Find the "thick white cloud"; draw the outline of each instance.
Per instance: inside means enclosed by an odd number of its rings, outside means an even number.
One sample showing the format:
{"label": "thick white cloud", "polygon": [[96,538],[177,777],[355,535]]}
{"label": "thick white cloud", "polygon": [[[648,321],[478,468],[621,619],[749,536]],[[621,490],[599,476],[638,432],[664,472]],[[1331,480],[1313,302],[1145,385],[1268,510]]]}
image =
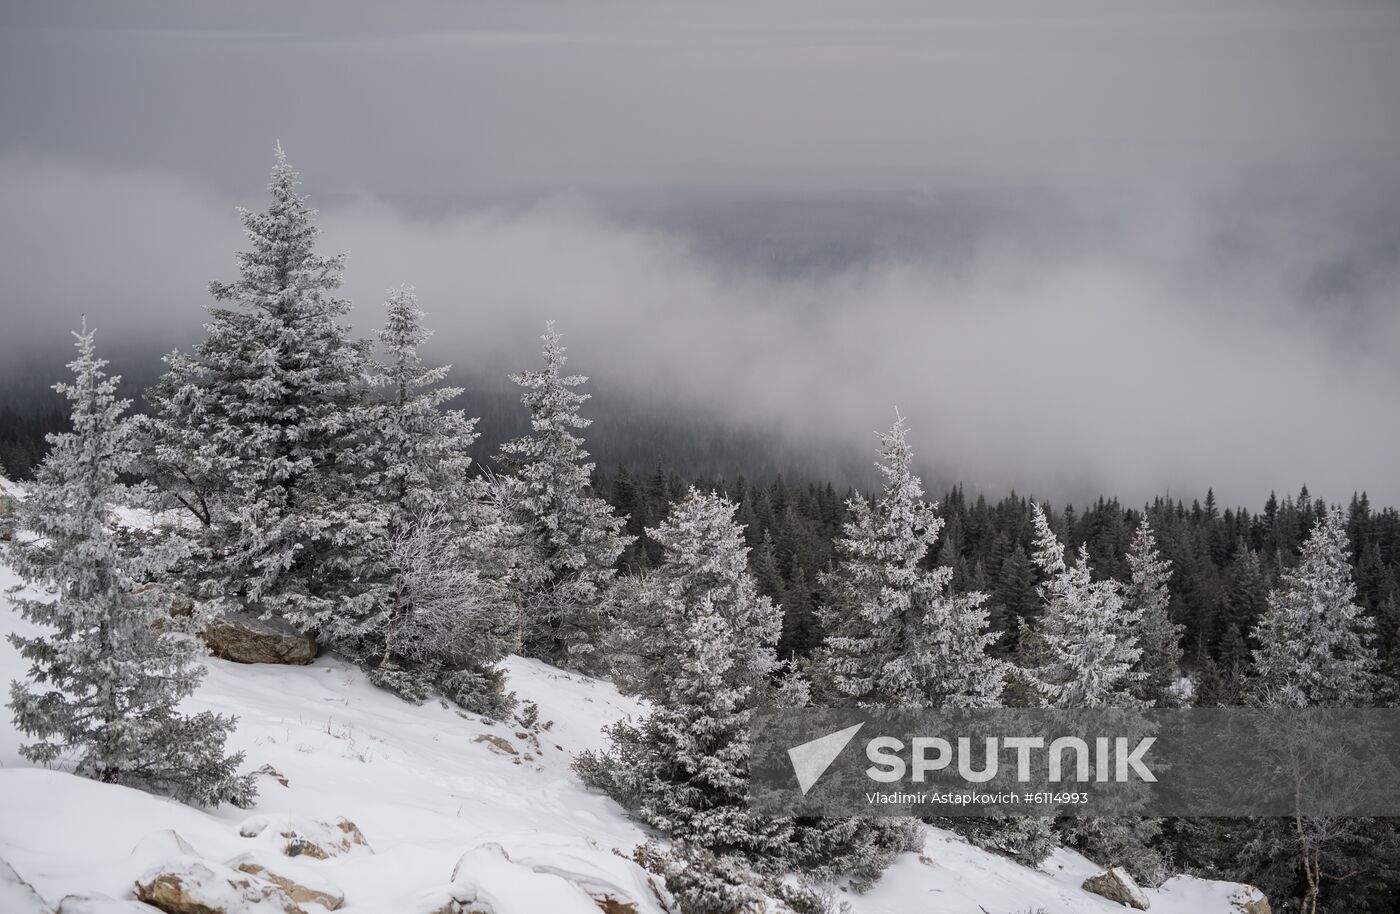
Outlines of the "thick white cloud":
{"label": "thick white cloud", "polygon": [[[1400,501],[1393,402],[1400,391],[1400,283],[1393,256],[1340,272],[1341,291],[1328,291],[1329,264],[1358,256],[1357,226],[1335,201],[1302,200],[1242,213],[1186,195],[1141,195],[1089,204],[1063,203],[1065,238],[1051,226],[986,229],[953,259],[915,246],[796,274],[770,272],[706,254],[696,234],[615,218],[578,196],[462,211],[431,219],[413,218],[369,197],[333,203],[322,215],[326,248],[350,252],[346,293],[357,303],[356,324],[372,325],[385,289],[405,281],[417,284],[444,351],[462,368],[495,374],[531,362],[543,320],[559,320],[579,369],[595,376],[595,388],[679,406],[682,415],[718,416],[823,443],[841,455],[864,453],[897,407],[911,418],[921,455],[938,474],[998,492],[1009,486],[1064,498],[1102,489],[1135,500],[1167,489],[1191,497],[1213,484],[1224,499],[1258,504],[1271,488],[1292,492],[1301,481],[1335,501],[1362,487],[1390,504]],[[0,163],[0,274],[7,276],[0,357],[11,359],[56,338],[85,310],[112,340],[136,344],[197,333],[206,280],[228,276],[240,238],[230,202],[178,179],[10,159]]]}

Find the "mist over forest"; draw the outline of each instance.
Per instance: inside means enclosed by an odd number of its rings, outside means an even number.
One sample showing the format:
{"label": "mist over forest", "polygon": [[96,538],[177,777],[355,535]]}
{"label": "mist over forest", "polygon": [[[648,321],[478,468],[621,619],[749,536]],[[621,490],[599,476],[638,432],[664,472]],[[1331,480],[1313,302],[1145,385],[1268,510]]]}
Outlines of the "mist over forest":
{"label": "mist over forest", "polygon": [[[1384,420],[1397,375],[1400,194],[1336,181],[1296,188],[1256,179],[1204,194],[970,188],[921,194],[697,190],[554,194],[425,209],[412,201],[317,194],[312,168],[306,189],[322,206],[327,249],[348,251],[346,284],[355,332],[366,336],[379,324],[385,292],[405,280],[416,285],[435,334],[428,351],[453,364],[468,413],[483,417],[482,451],[513,433],[521,419],[505,375],[527,365],[544,320],[557,320],[576,368],[591,377],[592,448],[603,466],[661,461],[688,472],[787,473],[861,486],[872,482],[868,443],[896,409],[909,417],[927,478],[998,496],[1011,489],[1079,503],[1105,493],[1139,503],[1157,494],[1200,497],[1211,487],[1224,502],[1259,505],[1271,490],[1293,491],[1304,482],[1334,501],[1363,490],[1384,501],[1397,501],[1394,426]],[[0,162],[0,200],[33,215],[2,247],[14,301],[25,301],[24,331],[0,338],[0,405],[26,420],[58,403],[50,390],[81,314],[100,329],[132,399],[158,375],[161,355],[198,337],[209,281],[228,274],[239,239],[233,207],[257,190],[225,200],[164,176],[101,172],[12,158]],[[40,270],[58,238],[100,253],[91,271]],[[81,206],[39,205],[71,193]],[[1302,434],[1308,415],[1326,425]]]}

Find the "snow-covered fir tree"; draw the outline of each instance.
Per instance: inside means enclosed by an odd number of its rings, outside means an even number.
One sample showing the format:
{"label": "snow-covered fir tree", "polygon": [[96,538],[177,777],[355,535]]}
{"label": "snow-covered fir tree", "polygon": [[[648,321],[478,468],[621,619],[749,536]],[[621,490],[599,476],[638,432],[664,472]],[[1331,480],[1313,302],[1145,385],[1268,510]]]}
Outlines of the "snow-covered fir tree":
{"label": "snow-covered fir tree", "polygon": [[212,806],[225,801],[248,806],[255,792],[250,776],[237,774],[243,754],[224,754],[224,742],[236,721],[207,711],[189,717],[178,712],[178,704],[194,691],[203,674],[196,641],[174,631],[164,590],[142,586],[167,567],[172,545],[111,524],[111,507],[136,502],[136,493],[119,480],[131,463],[130,427],[120,417],[130,402],[116,398],[117,378],[107,376],[95,350],[94,334],[85,328],[78,338],[73,382],[56,386],[71,402],[72,432],[50,436],[51,448],[25,498],[17,503],[16,531],[6,553],[11,566],[30,587],[47,589],[53,596],[24,597],[17,589],[13,601],[25,619],[46,629],[31,638],[12,633],[8,638],[30,664],[27,681],[12,683],[10,704],[18,728],[35,740],[21,749],[27,759],[44,764],[71,761],[80,775],[171,795],[183,801]]}
{"label": "snow-covered fir tree", "polygon": [[229,306],[209,306],[205,338],[189,353],[171,353],[166,374],[147,395],[151,409],[143,424],[144,471],[165,496],[199,523],[198,552],[186,568],[189,588],[218,608],[232,603],[279,616],[337,642],[354,640],[374,613],[377,596],[371,585],[384,571],[367,565],[378,553],[367,546],[383,535],[384,515],[365,490],[371,465],[365,399],[371,368],[368,345],[352,339],[340,322],[350,305],[333,294],[340,283],[343,257],[316,253],[317,230],[294,173],[279,145],[270,183],[271,202],[266,212],[241,211],[251,249],[238,255],[239,277],[231,283],[210,283],[213,298]]}
{"label": "snow-covered fir tree", "polygon": [[608,628],[606,591],[614,579],[617,558],[633,538],[621,533],[624,523],[590,488],[593,466],[577,432],[592,423],[579,415],[579,408],[590,396],[574,390],[588,380],[585,376],[564,374],[565,349],[551,321],[543,337],[544,368],[512,375],[512,380],[523,388],[522,402],[530,412],[531,433],[502,445],[501,459],[518,481],[512,501],[519,524],[526,529],[527,553],[515,579],[516,595],[525,616],[525,650],[531,655],[580,670],[598,672],[607,666],[602,644]]}
{"label": "snow-covered fir tree", "polygon": [[468,450],[477,439],[476,420],[468,418],[462,409],[450,409],[445,405],[462,395],[464,388],[444,385],[452,366],[426,366],[420,350],[433,333],[424,326],[425,313],[420,309],[414,289],[403,285],[387,297],[385,324],[377,334],[384,354],[377,365],[381,396],[373,425],[379,463],[376,469],[384,499],[390,500],[393,523],[400,524],[407,518],[459,500],[466,491],[471,460]]}
{"label": "snow-covered fir tree", "polygon": [[622,608],[621,628],[628,636],[621,651],[634,669],[635,686],[644,694],[653,697],[663,693],[665,682],[675,675],[681,646],[677,641],[699,602],[704,600],[729,623],[734,642],[729,678],[734,684],[762,689],[778,667],[774,649],[782,628],[782,611],[760,593],[749,566],[743,527],[734,520],[738,505],[719,495],[691,488],[661,524],[645,532],[664,549],[661,566],[645,578],[645,586],[634,586],[632,605]]}
{"label": "snow-covered fir tree", "polygon": [[[1340,509],[1319,507],[1316,521],[1294,568],[1283,572],[1252,634],[1257,646],[1243,692],[1246,703],[1259,707],[1294,708],[1364,707],[1375,703],[1379,661],[1374,638],[1374,621],[1357,603],[1345,517]],[[1339,887],[1342,879],[1362,865],[1381,865],[1396,858],[1394,831],[1384,820],[1348,819],[1340,829],[1336,819],[1297,816],[1290,819],[1252,819],[1242,847],[1236,851],[1242,870],[1256,883],[1292,893],[1303,883],[1301,910],[1317,910],[1318,897]]]}
{"label": "snow-covered fir tree", "polygon": [[[611,795],[647,823],[676,839],[722,853],[739,853],[756,860],[784,857],[793,827],[787,819],[752,814],[748,808],[749,723],[755,688],[733,670],[740,653],[740,634],[710,594],[702,592],[689,600],[673,631],[675,653],[668,663],[670,673],[658,682],[651,712],[638,724],[622,721],[607,730],[612,745],[606,754],[583,753],[576,766],[587,783]],[[770,654],[777,638],[775,632],[768,644]]]}
{"label": "snow-covered fir tree", "polygon": [[610,728],[611,748],[605,755],[585,754],[577,767],[586,780],[674,838],[722,853],[741,853],[752,864],[766,868],[792,866],[807,872],[849,877],[861,885],[873,880],[908,841],[904,825],[888,819],[800,821],[753,817],[747,813],[748,716],[760,701],[795,707],[805,703],[805,683],[793,676],[775,684],[777,642],[781,629],[781,610],[760,594],[748,566],[742,526],[734,519],[738,506],[724,497],[691,489],[662,523],[646,532],[663,546],[661,565],[648,574],[623,578],[613,590],[621,630],[619,668],[624,686],[648,696],[654,710],[637,726],[627,721]]}
{"label": "snow-covered fir tree", "polygon": [[[859,496],[847,502],[850,518],[835,544],[839,565],[825,580],[831,598],[817,610],[826,634],[812,675],[829,700],[870,706],[990,708],[999,702],[1009,667],[988,653],[997,636],[989,630],[986,597],[980,593],[955,594],[951,589],[952,567],[925,568],[925,559],[944,525],[932,506],[924,501],[922,483],[913,472],[905,422],[901,417],[881,440],[877,465],[885,482],[873,505]],[[853,818],[798,829],[800,844],[866,847],[871,857],[860,865],[868,874],[898,840],[899,821]],[[1014,826],[1009,822],[988,822],[977,833],[982,838]],[[1041,836],[1037,842],[1050,846],[1049,837]]]}
{"label": "snow-covered fir tree", "polygon": [[912,455],[902,417],[881,440],[879,468],[886,482],[873,505],[859,497],[847,502],[851,517],[835,545],[840,565],[825,581],[832,597],[818,612],[827,635],[819,656],[819,676],[837,700],[870,706],[935,707],[987,707],[997,705],[1007,673],[1006,665],[988,653],[997,635],[989,630],[985,593],[952,593],[950,567],[926,568],[923,562],[944,523],[924,500],[922,483],[912,470]]}
{"label": "snow-covered fir tree", "polygon": [[430,336],[413,290],[403,286],[391,294],[386,304],[386,323],[379,336],[384,355],[378,367],[381,397],[370,406],[373,435],[374,497],[385,509],[385,536],[376,544],[388,553],[382,563],[388,568],[377,617],[367,619],[363,645],[377,655],[378,676],[397,678],[402,692],[412,679],[432,681],[467,664],[484,672],[513,649],[518,628],[507,585],[510,569],[507,522],[490,478],[468,478],[471,461],[467,451],[476,439],[475,420],[445,405],[461,394],[463,389],[444,385],[450,366],[428,367],[419,350]]}
{"label": "snow-covered fir tree", "polygon": [[1112,580],[1092,581],[1087,549],[1082,548],[1074,564],[1067,564],[1064,550],[1041,507],[1033,503],[1034,559],[1045,580],[1038,586],[1043,608],[1035,626],[1029,668],[1022,670],[1043,708],[1136,707],[1142,703],[1133,695],[1137,683],[1144,677],[1136,668],[1143,653],[1134,634],[1137,623],[1136,609],[1124,604],[1118,584]]}
{"label": "snow-covered fir tree", "polygon": [[384,568],[376,610],[362,621],[354,647],[376,683],[416,702],[440,693],[466,709],[493,718],[505,717],[513,706],[497,662],[519,646],[519,617],[509,582],[519,562],[521,529],[510,519],[511,483],[487,473],[470,475],[469,448],[476,439],[475,420],[447,406],[463,389],[444,385],[450,366],[429,367],[419,351],[431,335],[411,286],[392,291],[386,303],[386,323],[378,334],[383,354],[375,375],[380,394],[365,407],[372,438],[369,496],[382,508],[384,532],[370,547],[380,552],[372,566]]}
{"label": "snow-covered fir tree", "polygon": [[1356,588],[1348,561],[1349,547],[1345,520],[1340,508],[1323,512],[1305,544],[1297,566],[1283,574],[1276,589],[1269,594],[1267,609],[1254,631],[1254,667],[1246,695],[1253,704],[1288,707],[1332,707],[1365,706],[1373,701],[1378,660],[1372,632],[1374,622],[1356,602]]}
{"label": "snow-covered fir tree", "polygon": [[[1082,547],[1074,564],[1067,563],[1064,550],[1041,507],[1033,502],[1034,560],[1045,579],[1037,586],[1043,609],[1029,637],[1025,654],[1031,661],[1023,673],[1041,707],[1065,709],[1107,707],[1130,708],[1144,705],[1135,692],[1145,675],[1138,669],[1143,654],[1134,633],[1139,621],[1138,608],[1125,603],[1116,580],[1092,581],[1087,549]],[[1108,866],[1124,866],[1139,880],[1151,880],[1159,874],[1161,858],[1153,846],[1160,832],[1160,820],[1147,818],[1070,817],[1057,824],[1061,840]]]}
{"label": "snow-covered fir tree", "polygon": [[1133,686],[1134,695],[1148,704],[1159,708],[1179,704],[1172,688],[1180,672],[1182,652],[1180,641],[1183,628],[1171,620],[1169,613],[1170,597],[1168,586],[1172,574],[1171,563],[1161,557],[1148,518],[1144,515],[1126,555],[1131,578],[1124,589],[1124,602],[1129,614],[1137,619],[1136,633],[1141,653],[1135,670],[1142,675]]}

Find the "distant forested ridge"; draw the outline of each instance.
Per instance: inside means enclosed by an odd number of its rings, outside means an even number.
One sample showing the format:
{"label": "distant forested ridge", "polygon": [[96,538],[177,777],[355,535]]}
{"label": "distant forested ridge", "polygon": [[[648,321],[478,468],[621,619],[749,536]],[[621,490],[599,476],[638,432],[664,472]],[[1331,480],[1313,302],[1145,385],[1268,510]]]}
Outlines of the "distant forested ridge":
{"label": "distant forested ridge", "polygon": [[[1303,543],[1327,506],[1303,487],[1295,498],[1271,496],[1260,511],[1220,507],[1210,490],[1202,501],[1159,498],[1143,508],[1126,507],[1116,499],[1101,498],[1086,508],[1066,505],[1050,513],[1055,532],[1069,544],[1086,544],[1095,573],[1127,581],[1127,549],[1145,510],[1163,556],[1172,562],[1170,613],[1182,627],[1186,662],[1215,666],[1220,677],[1218,703],[1231,704],[1250,656],[1248,638],[1281,571],[1295,564]],[[786,610],[780,653],[806,655],[823,637],[814,611],[827,597],[821,577],[834,566],[833,543],[847,517],[846,500],[860,496],[853,490],[838,491],[831,483],[794,480],[698,477],[690,480],[660,467],[648,470],[621,467],[595,475],[596,489],[628,520],[627,531],[638,537],[621,558],[628,570],[648,569],[660,562],[660,548],[643,531],[661,520],[690,483],[720,491],[736,502],[751,552],[751,565],[761,590]],[[946,524],[929,558],[933,564],[952,566],[954,589],[989,593],[993,626],[1001,632],[998,651],[1014,654],[1023,628],[1037,613],[1036,572],[1031,559],[1031,498],[1013,493],[997,500],[968,496],[957,486],[940,498],[937,509]],[[1347,525],[1360,604],[1376,618],[1381,654],[1390,673],[1397,672],[1397,632],[1400,628],[1400,511],[1373,507],[1365,494],[1357,494],[1347,504]]]}

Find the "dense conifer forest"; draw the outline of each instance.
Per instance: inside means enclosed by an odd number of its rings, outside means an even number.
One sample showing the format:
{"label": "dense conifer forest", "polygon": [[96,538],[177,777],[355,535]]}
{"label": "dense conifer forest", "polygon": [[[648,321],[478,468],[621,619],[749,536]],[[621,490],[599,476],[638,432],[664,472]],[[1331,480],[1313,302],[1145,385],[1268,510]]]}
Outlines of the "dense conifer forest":
{"label": "dense conifer forest", "polygon": [[[1189,500],[1162,496],[1143,506],[1126,505],[1112,497],[1100,497],[1090,505],[1056,504],[1049,513],[1056,533],[1066,542],[1086,544],[1096,573],[1127,580],[1126,557],[1133,532],[1146,512],[1163,556],[1172,562],[1170,615],[1181,626],[1184,661],[1214,693],[1197,699],[1232,704],[1252,646],[1248,637],[1280,572],[1292,566],[1327,502],[1302,486],[1297,494],[1272,495],[1259,509],[1220,506],[1212,490]],[[821,576],[833,568],[833,543],[847,517],[846,500],[860,495],[850,486],[773,472],[724,476],[695,470],[707,457],[687,450],[692,440],[718,447],[708,436],[658,428],[663,453],[691,453],[682,470],[646,462],[643,430],[625,447],[636,459],[594,472],[594,487],[627,522],[627,532],[636,538],[619,559],[622,571],[642,571],[658,565],[662,548],[643,533],[661,521],[690,485],[721,492],[737,503],[759,590],[784,608],[782,656],[806,656],[822,639],[815,611],[826,595]],[[1031,557],[1031,497],[1013,492],[999,498],[970,494],[958,485],[936,500],[946,524],[927,561],[952,568],[955,590],[988,592],[999,654],[1015,655],[1019,632],[1035,615],[1037,575]],[[1391,680],[1400,670],[1400,512],[1394,507],[1373,505],[1363,491],[1344,502],[1359,604],[1375,619],[1379,651]],[[46,451],[44,435],[65,429],[68,419],[56,402],[24,410],[11,405],[0,410],[0,464],[12,479],[27,479]],[[484,410],[480,428],[505,434],[519,429],[518,405],[508,401]],[[757,456],[760,444],[734,436],[729,443]],[[754,461],[771,467],[777,461],[756,456]]]}

